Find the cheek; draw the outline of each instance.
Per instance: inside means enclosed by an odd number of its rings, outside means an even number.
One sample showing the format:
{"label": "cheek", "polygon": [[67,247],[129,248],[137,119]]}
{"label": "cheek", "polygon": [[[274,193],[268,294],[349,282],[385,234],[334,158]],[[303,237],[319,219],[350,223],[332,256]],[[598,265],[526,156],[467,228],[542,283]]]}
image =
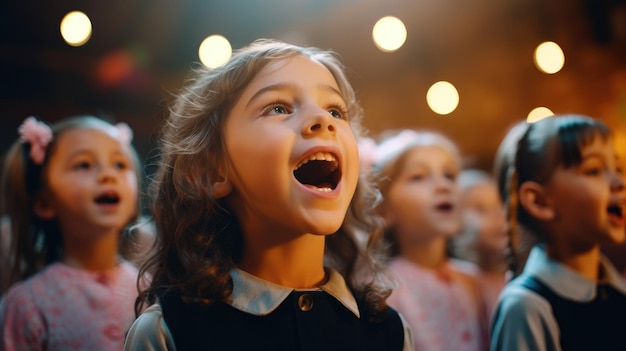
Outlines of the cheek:
{"label": "cheek", "polygon": [[407,221],[417,220],[423,217],[423,213],[426,207],[427,202],[424,194],[415,188],[398,187],[394,187],[388,194],[387,202],[389,210],[393,211],[394,215],[398,220]]}
{"label": "cheek", "polygon": [[358,155],[350,155],[349,157],[348,155],[348,160],[346,174],[351,183],[356,183],[359,177],[361,164],[360,164],[359,160]]}
{"label": "cheek", "polygon": [[134,203],[138,202],[137,201],[138,193],[138,186],[137,179],[135,174],[131,172],[128,172],[131,174],[127,174],[125,178],[127,188],[128,188],[129,195],[132,196]]}

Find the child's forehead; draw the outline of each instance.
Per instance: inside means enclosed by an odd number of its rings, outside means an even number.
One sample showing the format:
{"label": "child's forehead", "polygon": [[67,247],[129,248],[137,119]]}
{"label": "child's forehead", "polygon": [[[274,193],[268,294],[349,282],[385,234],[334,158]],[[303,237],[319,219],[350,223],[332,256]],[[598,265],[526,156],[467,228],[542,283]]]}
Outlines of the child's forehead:
{"label": "child's forehead", "polygon": [[64,131],[55,137],[58,139],[57,143],[67,149],[89,148],[98,149],[104,148],[110,146],[124,150],[128,149],[121,140],[121,136],[119,132],[115,127],[104,125],[100,126],[90,125],[72,128]]}
{"label": "child's forehead", "polygon": [[460,162],[457,158],[456,152],[442,145],[434,144],[416,144],[406,149],[405,165],[417,165],[440,164],[460,166]]}
{"label": "child's forehead", "polygon": [[617,154],[612,141],[608,139],[602,138],[598,135],[583,145],[579,147],[582,158],[584,158],[588,156],[605,154],[612,158],[616,158]]}
{"label": "child's forehead", "polygon": [[318,61],[300,54],[274,60],[266,64],[252,80],[247,88],[254,90],[266,85],[279,84],[286,82],[291,82],[296,83],[300,82],[304,83],[310,81],[319,81],[332,86],[338,90],[337,83],[335,78],[328,68]]}

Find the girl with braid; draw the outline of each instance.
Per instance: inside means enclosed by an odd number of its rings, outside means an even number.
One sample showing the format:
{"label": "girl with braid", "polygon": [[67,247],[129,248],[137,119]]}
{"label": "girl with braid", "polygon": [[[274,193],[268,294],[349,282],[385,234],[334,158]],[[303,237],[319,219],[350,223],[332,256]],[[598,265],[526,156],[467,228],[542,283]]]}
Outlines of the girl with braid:
{"label": "girl with braid", "polygon": [[604,123],[585,116],[563,115],[542,120],[528,126],[518,143],[513,169],[509,172],[510,195],[508,213],[512,230],[518,222],[542,239],[531,250],[522,273],[508,284],[501,294],[492,325],[491,350],[535,350],[539,351],[598,350],[625,350],[626,344],[623,334],[626,327],[626,285],[618,272],[600,253],[600,245],[625,241],[626,209],[626,191],[624,181],[618,168],[610,130]]}

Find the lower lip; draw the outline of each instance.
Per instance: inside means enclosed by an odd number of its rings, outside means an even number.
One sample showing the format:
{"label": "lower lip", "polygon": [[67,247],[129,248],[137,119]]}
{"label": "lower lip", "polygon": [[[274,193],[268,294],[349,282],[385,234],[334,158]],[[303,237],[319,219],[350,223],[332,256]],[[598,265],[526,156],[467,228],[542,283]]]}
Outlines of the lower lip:
{"label": "lower lip", "polygon": [[119,207],[119,202],[117,203],[112,204],[108,203],[96,203],[97,206],[102,209],[105,210],[109,211],[117,209],[118,205]]}
{"label": "lower lip", "polygon": [[298,182],[299,185],[303,188],[309,193],[314,195],[314,196],[322,198],[331,199],[335,198],[339,195],[341,184],[339,183],[335,188],[330,191],[321,191]]}
{"label": "lower lip", "polygon": [[626,226],[626,218],[618,216],[611,214],[609,214],[609,219],[611,223],[617,226]]}

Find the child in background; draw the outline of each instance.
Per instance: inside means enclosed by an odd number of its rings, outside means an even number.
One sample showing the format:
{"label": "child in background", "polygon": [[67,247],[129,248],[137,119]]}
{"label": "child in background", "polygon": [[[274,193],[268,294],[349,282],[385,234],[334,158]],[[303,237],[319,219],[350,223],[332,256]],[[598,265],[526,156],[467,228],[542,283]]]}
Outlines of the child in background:
{"label": "child in background", "polygon": [[506,283],[506,273],[508,269],[506,257],[506,249],[508,241],[505,228],[505,216],[503,204],[500,198],[496,184],[492,177],[484,171],[473,169],[461,171],[458,180],[461,191],[461,209],[462,225],[461,234],[453,237],[450,244],[452,255],[462,260],[474,263],[480,269],[478,274],[485,310],[485,316],[489,317],[492,313],[500,292]]}
{"label": "child in background", "polygon": [[[377,280],[382,268],[373,254],[382,238],[382,231],[372,214],[376,193],[359,176],[359,158],[356,138],[361,110],[339,62],[331,53],[314,48],[304,48],[270,40],[259,40],[240,50],[224,65],[209,71],[199,69],[178,97],[163,130],[161,158],[153,189],[153,213],[160,244],[156,253],[143,268],[153,271],[152,283],[137,302],[151,305],[134,323],[128,334],[125,349],[176,350],[201,349],[342,350],[346,349],[389,350],[411,349],[412,344],[399,315],[384,303],[390,291]],[[358,232],[370,233],[368,247],[359,246]]]}
{"label": "child in background", "polygon": [[626,191],[623,179],[619,173],[608,127],[601,122],[585,116],[567,115],[548,118],[529,125],[518,145],[511,181],[512,188],[510,216],[541,237],[543,242],[533,247],[527,260],[522,274],[509,283],[502,291],[492,326],[491,350],[625,350],[626,344],[623,333],[626,328],[626,284],[610,262],[601,256],[600,245],[623,242],[625,238],[626,212]]}
{"label": "child in background", "polygon": [[461,167],[460,155],[453,142],[438,133],[404,130],[382,141],[378,148],[376,160],[373,167],[383,198],[378,210],[385,220],[393,257],[388,266],[397,279],[398,285],[387,302],[404,316],[411,329],[415,350],[430,351],[455,350],[483,350],[485,346],[486,327],[476,273],[476,268],[468,275],[465,266],[469,265],[447,257],[447,241],[460,230],[460,196],[457,180]]}
{"label": "child in background", "polygon": [[124,335],[134,318],[133,304],[137,296],[137,269],[129,263],[121,260],[118,255],[119,237],[124,228],[138,215],[138,170],[134,167],[136,155],[130,144],[132,133],[126,124],[115,126],[96,117],[82,116],[64,120],[50,127],[32,117],[27,118],[19,130],[21,138],[10,149],[5,160],[4,193],[3,206],[10,219],[12,250],[10,256],[12,263],[11,287],[0,304],[0,350],[114,350],[123,348]]}

